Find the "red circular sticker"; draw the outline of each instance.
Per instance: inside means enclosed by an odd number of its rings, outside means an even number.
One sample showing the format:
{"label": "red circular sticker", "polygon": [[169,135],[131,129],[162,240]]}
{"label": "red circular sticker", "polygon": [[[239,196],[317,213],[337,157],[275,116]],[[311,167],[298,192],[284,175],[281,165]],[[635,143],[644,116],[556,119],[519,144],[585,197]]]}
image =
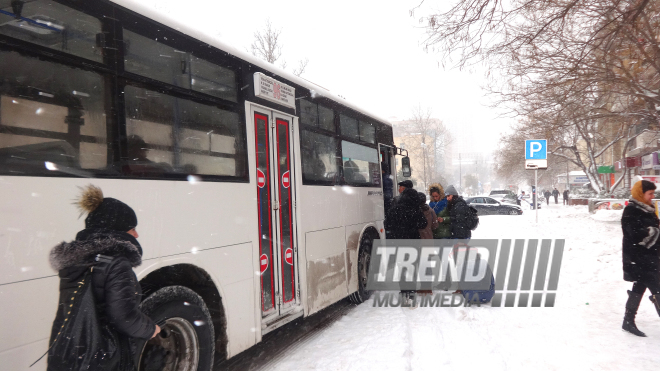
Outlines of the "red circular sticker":
{"label": "red circular sticker", "polygon": [[290,175],[289,171],[286,171],[282,176],[282,183],[283,187],[288,188],[289,188],[290,184]]}
{"label": "red circular sticker", "polygon": [[285,251],[285,262],[290,265],[293,265],[293,252],[292,248],[287,248]]}
{"label": "red circular sticker", "polygon": [[257,183],[259,188],[263,188],[265,186],[266,182],[265,176],[263,172],[259,169],[257,169]]}
{"label": "red circular sticker", "polygon": [[260,257],[260,270],[262,275],[268,268],[268,264],[269,262],[268,257],[266,254],[262,254]]}

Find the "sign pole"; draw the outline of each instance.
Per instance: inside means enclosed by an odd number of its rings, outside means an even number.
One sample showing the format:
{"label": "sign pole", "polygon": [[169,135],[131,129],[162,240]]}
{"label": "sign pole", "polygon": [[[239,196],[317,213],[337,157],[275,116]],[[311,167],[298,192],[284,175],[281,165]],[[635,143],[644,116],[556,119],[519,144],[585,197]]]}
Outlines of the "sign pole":
{"label": "sign pole", "polygon": [[538,192],[539,194],[538,185],[538,168],[547,169],[547,140],[543,139],[537,140],[525,140],[525,169],[535,169],[535,182],[534,184],[532,202],[535,209],[535,216],[536,224],[538,224]]}
{"label": "sign pole", "polygon": [[534,198],[533,202],[535,203],[534,208],[535,206],[536,216],[536,222],[538,225],[538,195],[539,191],[538,188],[537,179],[538,169],[535,169],[535,191]]}

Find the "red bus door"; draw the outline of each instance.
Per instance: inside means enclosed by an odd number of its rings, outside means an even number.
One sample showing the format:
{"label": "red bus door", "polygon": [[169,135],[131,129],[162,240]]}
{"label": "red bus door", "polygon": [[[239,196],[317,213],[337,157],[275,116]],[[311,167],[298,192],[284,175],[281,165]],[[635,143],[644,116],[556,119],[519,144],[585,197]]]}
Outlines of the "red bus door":
{"label": "red bus door", "polygon": [[261,300],[262,314],[265,323],[283,316],[300,303],[298,286],[297,247],[295,235],[294,172],[293,161],[292,118],[265,109],[253,108],[252,113],[254,128],[257,202],[258,213],[259,245],[259,261],[261,285]]}

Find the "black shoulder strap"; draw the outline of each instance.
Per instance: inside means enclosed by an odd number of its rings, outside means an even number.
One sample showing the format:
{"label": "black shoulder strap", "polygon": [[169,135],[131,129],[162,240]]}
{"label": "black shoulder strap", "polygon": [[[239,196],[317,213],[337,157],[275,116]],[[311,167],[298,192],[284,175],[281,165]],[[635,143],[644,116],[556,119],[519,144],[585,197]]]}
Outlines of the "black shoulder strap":
{"label": "black shoulder strap", "polygon": [[96,263],[92,266],[93,282],[95,291],[98,295],[97,301],[98,300],[105,297],[104,292],[106,278],[108,273],[108,269],[115,258],[99,254],[98,254],[95,259]]}

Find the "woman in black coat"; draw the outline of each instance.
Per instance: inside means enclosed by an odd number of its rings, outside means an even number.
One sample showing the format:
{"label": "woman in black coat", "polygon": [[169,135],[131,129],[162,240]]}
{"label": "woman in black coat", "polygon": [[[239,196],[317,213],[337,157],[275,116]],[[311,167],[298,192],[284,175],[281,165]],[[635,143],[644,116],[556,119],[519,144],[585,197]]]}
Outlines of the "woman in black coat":
{"label": "woman in black coat", "polygon": [[451,221],[451,239],[471,239],[471,230],[469,227],[469,212],[470,214],[469,206],[462,197],[459,196],[457,191],[453,185],[451,185],[444,191],[447,196],[449,212]]}
{"label": "woman in black coat", "polygon": [[[66,315],[69,299],[76,294],[79,281],[82,279],[99,254],[112,259],[106,268],[104,276],[99,275],[97,270],[92,272],[92,280],[98,313],[101,320],[110,325],[119,335],[119,370],[134,370],[133,360],[136,352],[135,339],[149,339],[160,333],[160,328],[147,316],[140,311],[141,288],[133,269],[141,264],[142,250],[137,240],[138,235],[135,229],[137,225],[137,218],[134,211],[127,205],[120,201],[112,198],[104,198],[100,189],[90,185],[85,190],[81,199],[78,203],[81,209],[89,213],[85,221],[86,228],[78,233],[75,240],[69,243],[63,242],[52,249],[50,255],[50,265],[58,272],[60,279],[60,296],[57,313],[52,327],[50,343],[57,337]],[[62,357],[66,357],[71,355],[48,354],[48,370],[57,370]]]}
{"label": "woman in black coat", "polygon": [[656,187],[654,183],[643,180],[635,183],[631,192],[632,196],[624,210],[621,222],[623,233],[623,246],[622,251],[624,280],[633,282],[632,290],[627,292],[629,296],[626,305],[626,310],[622,327],[623,329],[636,335],[643,337],[647,336],[637,328],[635,322],[635,317],[645,291],[649,289],[653,295],[650,297],[660,316],[660,306],[658,302],[660,298],[660,259],[658,254],[660,250],[660,222],[651,203]]}
{"label": "woman in black coat", "polygon": [[389,232],[388,239],[420,239],[420,235],[419,230],[425,228],[428,222],[420,208],[418,192],[411,188],[403,190],[398,202],[388,211],[385,221],[385,227]]}

